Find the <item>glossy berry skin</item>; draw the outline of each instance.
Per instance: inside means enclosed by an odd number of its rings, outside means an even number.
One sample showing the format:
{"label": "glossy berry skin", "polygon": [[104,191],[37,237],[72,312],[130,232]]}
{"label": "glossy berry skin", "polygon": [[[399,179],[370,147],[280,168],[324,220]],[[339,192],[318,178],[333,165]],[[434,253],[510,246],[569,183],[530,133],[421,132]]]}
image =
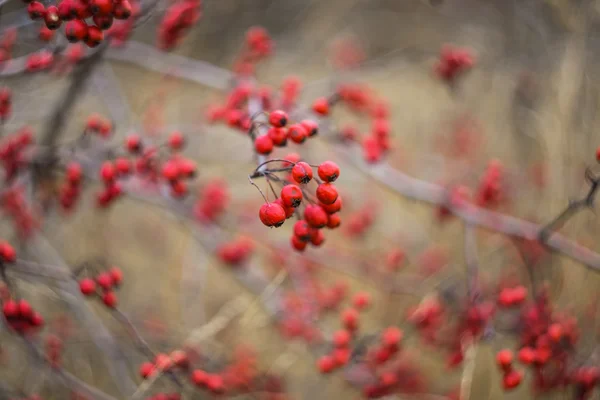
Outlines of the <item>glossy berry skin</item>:
{"label": "glossy berry skin", "polygon": [[87,46],[92,48],[98,46],[102,41],[104,37],[102,30],[94,25],[88,27],[87,38],[86,36],[85,43]]}
{"label": "glossy berry skin", "polygon": [[313,229],[311,232],[310,242],[313,246],[317,247],[321,246],[324,242],[325,241],[325,237],[323,231],[319,229]]}
{"label": "glossy berry skin", "polygon": [[311,235],[310,228],[309,224],[305,221],[304,220],[300,220],[295,223],[293,230],[294,236],[295,236],[301,241],[306,242],[310,240]]}
{"label": "glossy berry skin", "polygon": [[61,26],[62,22],[58,14],[58,8],[55,6],[49,6],[46,10],[46,11],[44,15],[44,21],[46,25],[47,28],[51,30],[55,30],[59,28]]}
{"label": "glossy berry skin", "polygon": [[331,183],[337,180],[340,174],[340,170],[337,164],[331,161],[327,161],[321,164],[320,164],[317,171],[319,176],[323,181]]}
{"label": "glossy berry skin", "polygon": [[9,243],[5,242],[0,242],[0,257],[2,261],[8,263],[12,263],[16,261],[16,252],[14,248]]}
{"label": "glossy berry skin", "polygon": [[290,184],[283,187],[281,191],[281,198],[283,202],[286,207],[291,207],[296,208],[301,204],[303,197],[302,191],[298,186]]}
{"label": "glossy berry skin", "polygon": [[267,134],[271,139],[273,143],[273,145],[278,147],[282,147],[286,146],[288,137],[288,133],[286,129],[284,128],[271,127],[267,132]]}
{"label": "glossy berry skin", "polygon": [[327,213],[321,207],[317,205],[310,204],[306,206],[304,214],[304,218],[311,227],[319,229],[325,227],[327,223],[328,219]]}
{"label": "glossy berry skin", "polygon": [[342,203],[341,196],[338,195],[338,196],[334,203],[328,205],[324,204],[320,204],[323,209],[324,209],[326,213],[330,214],[334,214],[340,211],[342,207]]}
{"label": "glossy berry skin", "polygon": [[113,11],[113,15],[115,19],[124,20],[128,19],[131,15],[133,11],[130,2],[127,0],[122,0],[120,1],[115,3],[114,6]]}
{"label": "glossy berry skin", "polygon": [[152,375],[155,371],[155,367],[153,363],[149,362],[146,362],[142,363],[139,369],[140,376],[145,379]]}
{"label": "glossy berry skin", "polygon": [[294,234],[291,238],[290,242],[293,248],[298,251],[304,251],[307,245],[308,240],[304,240],[295,235]]}
{"label": "glossy berry skin", "polygon": [[283,207],[279,204],[272,202],[274,203],[266,203],[262,205],[259,211],[259,217],[262,223],[267,226],[272,227],[277,227],[281,226],[284,222],[286,218],[286,213]]}
{"label": "glossy berry skin", "polygon": [[307,133],[308,137],[312,137],[318,134],[318,125],[315,121],[309,120],[304,120],[299,123],[305,128],[305,129]]}
{"label": "glossy berry skin", "polygon": [[327,99],[328,98],[322,97],[317,99],[313,102],[312,108],[314,112],[320,115],[325,116],[329,115],[330,109],[329,103]]}
{"label": "glossy berry skin", "polygon": [[27,11],[31,19],[35,20],[43,18],[45,15],[46,10],[43,4],[37,1],[32,1],[32,2],[28,4]]}
{"label": "glossy berry skin", "polygon": [[313,172],[309,164],[302,162],[297,162],[292,169],[292,176],[294,180],[298,183],[303,184],[307,184],[313,177]]}
{"label": "glossy berry skin", "polygon": [[91,0],[89,4],[92,14],[97,15],[109,15],[112,13],[113,9],[113,4],[112,0]]}
{"label": "glossy berry skin", "polygon": [[134,153],[138,153],[142,148],[141,138],[137,135],[134,134],[127,137],[126,142],[126,147],[129,152]]}
{"label": "glossy berry skin", "polygon": [[202,387],[206,385],[207,381],[208,375],[205,371],[197,369],[193,371],[192,372],[190,378],[193,384],[199,387]]}
{"label": "glossy berry skin", "polygon": [[285,127],[288,121],[288,117],[287,113],[281,110],[274,110],[276,111],[272,111],[269,115],[269,125],[270,123],[273,127],[282,128],[280,127]]}
{"label": "glossy berry skin", "polygon": [[338,228],[341,224],[341,217],[337,214],[328,214],[328,219],[327,226],[329,229],[333,229]]}
{"label": "glossy berry skin", "polygon": [[351,338],[351,334],[346,330],[339,330],[335,332],[333,336],[333,340],[334,346],[339,347],[346,347],[350,344]]}
{"label": "glossy berry skin", "polygon": [[318,186],[316,193],[318,200],[325,205],[329,205],[335,203],[338,197],[338,193],[336,188],[333,184],[329,183],[323,183]]}
{"label": "glossy berry skin", "polygon": [[255,141],[254,146],[255,144],[255,149],[258,154],[267,155],[271,153],[274,147],[274,145],[272,140],[269,135],[264,135],[256,138]]}
{"label": "glossy berry skin", "polygon": [[94,15],[93,17],[93,21],[94,23],[99,29],[104,30],[108,30],[113,24],[114,18],[110,15]]}
{"label": "glossy berry skin", "polygon": [[299,124],[292,124],[288,129],[288,136],[290,140],[291,140],[295,143],[300,144],[304,142],[308,136],[306,129],[301,125]]}
{"label": "glossy berry skin", "polygon": [[69,42],[73,43],[84,40],[86,38],[88,31],[88,27],[86,23],[81,20],[77,19],[68,22],[65,27],[65,36]]}
{"label": "glossy berry skin", "polygon": [[82,294],[88,296],[94,293],[96,289],[96,284],[93,279],[87,278],[83,278],[79,283],[80,290]]}

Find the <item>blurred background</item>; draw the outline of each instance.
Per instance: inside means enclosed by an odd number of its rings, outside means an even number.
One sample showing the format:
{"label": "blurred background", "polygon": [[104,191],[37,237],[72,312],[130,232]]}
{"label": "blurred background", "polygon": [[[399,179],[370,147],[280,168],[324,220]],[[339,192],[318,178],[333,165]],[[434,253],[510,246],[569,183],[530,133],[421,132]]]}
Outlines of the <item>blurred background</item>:
{"label": "blurred background", "polygon": [[[175,128],[185,133],[189,143],[184,154],[198,163],[198,175],[192,193],[214,178],[226,181],[231,203],[219,223],[218,242],[241,236],[253,238],[255,249],[248,272],[235,271],[215,256],[213,232],[175,216],[167,209],[127,196],[104,211],[94,207],[95,185],[86,186],[82,203],[69,216],[54,210],[45,216],[42,233],[71,268],[92,261],[121,267],[125,278],[118,292],[120,309],[157,353],[185,347],[213,360],[215,368],[230,358],[236,346],[249,346],[256,352],[259,371],[281,377],[290,399],[358,399],[364,396],[339,373],[321,376],[314,364],[325,348],[288,338],[270,308],[265,306],[252,282],[278,282],[273,298],[293,296],[294,280],[278,274],[293,265],[310,265],[323,288],[347,286],[347,296],[334,310],[321,314],[315,324],[327,336],[339,328],[339,311],[349,306],[352,294],[364,290],[372,296],[372,306],[361,315],[361,332],[367,336],[393,324],[405,328],[407,356],[420,372],[427,392],[418,395],[398,393],[388,398],[446,399],[469,380],[473,381],[463,399],[494,399],[573,398],[570,391],[534,394],[529,374],[518,389],[504,393],[494,357],[499,348],[514,346],[514,335],[499,333],[478,345],[463,365],[449,370],[446,353],[423,343],[406,322],[406,311],[437,293],[449,305],[466,292],[463,227],[459,219],[440,224],[434,208],[405,198],[366,174],[360,150],[342,145],[334,134],[345,125],[354,124],[359,131],[369,130],[368,122],[340,108],[333,113],[330,132],[306,144],[275,150],[273,159],[294,150],[314,165],[332,159],[342,167],[337,184],[344,199],[341,229],[327,232],[325,245],[300,255],[289,249],[291,222],[276,230],[264,227],[256,217],[263,198],[247,181],[256,164],[249,138],[223,125],[209,125],[204,115],[208,106],[225,100],[224,92],[200,83],[209,71],[202,61],[219,67],[213,71],[223,89],[231,84],[228,74],[240,50],[248,27],[265,26],[275,42],[275,54],[257,67],[256,81],[278,90],[284,77],[296,76],[304,83],[300,102],[307,106],[318,96],[329,96],[340,82],[362,82],[389,104],[393,147],[384,161],[411,176],[443,185],[461,184],[476,187],[490,159],[500,159],[506,171],[508,201],[500,211],[543,224],[559,213],[570,199],[585,195],[584,167],[597,165],[594,152],[599,143],[597,110],[600,96],[597,64],[599,1],[489,0],[333,0],[323,1],[273,0],[204,1],[202,17],[176,49],[144,60],[138,53],[109,49],[72,109],[60,140],[67,142],[78,136],[92,111],[112,119],[115,128],[109,142],[120,145],[131,132],[164,141]],[[517,246],[501,234],[476,231],[482,285],[492,300],[503,278],[531,287],[547,282],[555,305],[578,318],[582,336],[579,355],[591,354],[597,346],[597,273],[559,255],[546,254],[530,276],[522,266]],[[38,340],[53,334],[64,339],[62,366],[81,379],[122,399],[82,318],[70,311],[52,279],[14,274],[17,288],[48,321]],[[43,131],[69,83],[68,74],[3,74],[0,85],[13,88],[14,115],[0,128],[3,136],[29,124],[37,134]],[[4,327],[1,334],[0,382],[14,393],[38,393],[48,399],[69,399],[72,392],[41,363],[33,362],[22,342]],[[146,358],[123,325],[99,302],[88,301],[88,306],[115,337],[132,381],[140,384],[137,369]],[[451,89],[432,73],[444,44],[472,49],[477,65]],[[34,23],[27,23],[20,3],[15,0],[3,3],[0,29],[19,24],[15,57],[42,49]],[[595,251],[600,251],[598,221],[594,212],[584,211],[573,218],[561,232]],[[150,17],[134,31],[131,41],[152,46],[156,42],[157,26],[168,2],[159,1]],[[233,300],[247,306],[214,335],[193,336]],[[332,56],[342,43],[358,48],[365,56],[357,67],[340,71],[332,64]],[[400,248],[408,258],[400,273],[383,273],[387,253]],[[346,229],[363,209],[373,214],[373,222],[362,235],[353,235]],[[443,258],[439,272],[423,273],[423,255]],[[148,393],[171,390],[174,384],[163,376]],[[4,238],[19,243],[7,218],[1,221]],[[186,398],[212,398],[207,394],[192,392]],[[237,398],[269,398],[248,393]],[[462,148],[456,135],[465,135]]]}

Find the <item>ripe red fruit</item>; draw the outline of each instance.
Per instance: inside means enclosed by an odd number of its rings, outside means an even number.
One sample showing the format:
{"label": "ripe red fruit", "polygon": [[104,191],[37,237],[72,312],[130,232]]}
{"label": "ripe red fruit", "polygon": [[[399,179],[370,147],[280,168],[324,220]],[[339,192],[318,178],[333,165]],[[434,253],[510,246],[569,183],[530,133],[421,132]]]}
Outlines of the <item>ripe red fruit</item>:
{"label": "ripe red fruit", "polygon": [[291,238],[291,244],[293,248],[299,251],[304,251],[307,245],[307,241],[304,240],[295,235],[294,234]]}
{"label": "ripe red fruit", "polygon": [[338,196],[334,203],[330,204],[320,204],[323,209],[324,209],[326,213],[330,214],[334,214],[340,211],[342,207],[342,203],[341,196],[338,195]]}
{"label": "ripe red fruit", "polygon": [[383,332],[381,340],[383,345],[387,348],[391,350],[395,350],[398,346],[402,340],[403,336],[403,331],[396,327],[389,327]]}
{"label": "ripe red fruit", "polygon": [[298,183],[303,184],[307,184],[313,177],[313,172],[309,164],[305,162],[297,162],[292,169],[292,176],[294,180]]}
{"label": "ripe red fruit", "polygon": [[311,235],[310,228],[309,224],[305,221],[304,220],[300,220],[295,223],[293,230],[295,236],[300,240],[304,242],[306,242],[310,240]]}
{"label": "ripe red fruit", "polygon": [[142,148],[141,139],[138,135],[135,134],[129,135],[126,140],[126,146],[128,151],[132,153],[138,153],[141,149]]}
{"label": "ripe red fruit", "polygon": [[351,356],[351,352],[349,348],[336,348],[333,352],[333,358],[335,362],[337,367],[339,367],[345,365],[349,362]]}
{"label": "ripe red fruit", "polygon": [[115,161],[115,167],[119,175],[126,175],[130,173],[131,169],[131,165],[128,159],[124,158],[117,158]]}
{"label": "ripe red fruit", "polygon": [[182,159],[178,161],[179,171],[180,175],[190,178],[195,176],[196,174],[196,163],[193,161],[189,159]]}
{"label": "ripe red fruit", "polygon": [[512,389],[518,386],[521,382],[523,378],[523,372],[515,370],[511,370],[504,375],[503,380],[503,387],[507,390]]}
{"label": "ripe red fruit", "polygon": [[20,317],[25,318],[27,319],[31,317],[33,313],[33,310],[31,306],[26,300],[22,299],[18,302],[18,312],[20,316]]}
{"label": "ripe red fruit", "polygon": [[351,336],[349,332],[346,330],[339,330],[334,333],[333,338],[333,342],[336,347],[344,347],[348,346],[351,340]]}
{"label": "ripe red fruit", "polygon": [[306,129],[307,134],[309,138],[318,134],[318,124],[315,122],[311,120],[304,120],[299,123]]}
{"label": "ripe red fruit", "polygon": [[31,19],[35,20],[38,19],[43,18],[45,15],[46,10],[43,4],[37,1],[33,1],[27,6],[27,11]]}
{"label": "ripe red fruit", "polygon": [[518,351],[518,358],[523,364],[527,364],[528,365],[533,363],[536,359],[536,354],[535,350],[529,347],[524,347]]}
{"label": "ripe red fruit", "polygon": [[336,188],[333,184],[329,183],[322,183],[317,187],[316,193],[318,200],[325,205],[329,205],[335,203],[338,197],[338,193]]}
{"label": "ripe red fruit", "polygon": [[267,135],[272,139],[274,145],[280,147],[284,147],[287,143],[288,134],[286,129],[284,128],[272,127],[267,131]]}
{"label": "ripe red fruit", "polygon": [[371,300],[369,294],[365,292],[360,292],[355,295],[353,299],[353,306],[359,310],[362,310],[366,308],[370,305]]}
{"label": "ripe red fruit", "polygon": [[87,35],[85,39],[85,43],[87,46],[92,48],[98,46],[102,41],[104,37],[102,30],[94,25],[90,25],[92,26],[88,26]]}
{"label": "ripe red fruit", "polygon": [[110,15],[112,12],[113,8],[113,4],[112,0],[91,0],[89,4],[90,9],[93,14],[96,15]]}
{"label": "ripe red fruit", "polygon": [[100,175],[103,180],[107,183],[111,182],[115,179],[116,175],[116,171],[113,165],[110,161],[105,161],[102,165],[100,171]]}
{"label": "ripe red fruit", "polygon": [[280,128],[283,127],[287,124],[288,118],[288,117],[287,113],[281,110],[273,110],[269,115],[269,122],[272,126]]}
{"label": "ripe red fruit", "polygon": [[294,214],[295,212],[295,208],[293,207],[288,207],[286,206],[281,198],[277,199],[272,203],[280,205],[284,210],[285,211],[286,219],[287,219],[291,218]]}
{"label": "ripe red fruit", "polygon": [[301,189],[295,185],[290,184],[283,187],[281,191],[281,198],[283,202],[286,207],[292,207],[296,208],[300,205],[303,198],[303,195]]}
{"label": "ripe red fruit", "polygon": [[298,124],[292,124],[288,129],[288,137],[294,142],[298,144],[300,144],[304,142],[308,136],[308,134],[306,130],[302,125]]}
{"label": "ripe red fruit", "polygon": [[163,165],[162,170],[162,174],[164,178],[170,181],[176,181],[179,177],[180,172],[178,163],[174,160],[167,160]]}
{"label": "ripe red fruit", "polygon": [[117,267],[113,267],[109,270],[109,274],[111,278],[113,285],[118,285],[122,283],[123,279],[123,274],[121,270]]}
{"label": "ripe red fruit", "polygon": [[549,326],[548,331],[548,335],[552,341],[557,342],[558,342],[562,339],[564,332],[563,328],[560,324],[556,323],[554,323]]}
{"label": "ripe red fruit", "polygon": [[320,178],[326,182],[334,182],[339,176],[340,170],[337,164],[331,161],[326,161],[320,164],[317,171]]}
{"label": "ripe red fruit", "polygon": [[44,320],[42,316],[37,312],[32,312],[31,316],[30,316],[29,320],[32,326],[37,327],[39,327],[43,325],[44,324]]}
{"label": "ripe red fruit", "polygon": [[274,203],[266,203],[262,205],[259,211],[259,217],[262,223],[267,226],[272,227],[277,227],[281,226],[284,222],[286,218],[286,214],[284,209],[280,204]]}
{"label": "ripe red fruit", "polygon": [[139,369],[140,376],[145,379],[147,378],[154,373],[155,369],[155,367],[153,363],[149,362],[145,362],[143,363],[142,363]]}
{"label": "ripe red fruit", "polygon": [[19,307],[17,302],[13,300],[8,300],[4,302],[3,307],[3,312],[4,315],[6,319],[18,317],[19,313]]}
{"label": "ripe red fruit", "polygon": [[341,217],[337,214],[328,214],[328,218],[327,227],[330,229],[334,229],[340,226],[341,224]]}
{"label": "ripe red fruit", "polygon": [[66,171],[67,179],[70,183],[75,184],[79,183],[83,174],[82,168],[80,164],[76,162],[72,162],[67,166]]}
{"label": "ripe red fruit", "polygon": [[103,294],[102,298],[103,302],[107,307],[111,308],[115,308],[117,304],[117,298],[116,294],[112,291],[108,291]]}
{"label": "ripe red fruit", "polygon": [[206,387],[210,390],[215,393],[219,393],[223,391],[225,388],[225,386],[223,378],[219,375],[213,374],[211,374],[207,376],[206,383]]}
{"label": "ripe red fruit", "polygon": [[306,206],[304,214],[304,218],[309,225],[313,228],[319,229],[325,227],[328,221],[327,213],[323,210],[323,208],[317,205],[310,204]]}
{"label": "ripe red fruit", "polygon": [[320,372],[324,374],[329,373],[333,371],[336,365],[335,361],[332,356],[326,355],[319,359],[317,365]]}
{"label": "ripe red fruit", "polygon": [[271,153],[273,149],[274,145],[274,144],[270,136],[266,135],[263,135],[256,138],[254,143],[256,152],[260,154],[267,155]]}
{"label": "ripe red fruit", "polygon": [[347,329],[352,331],[358,328],[359,315],[358,312],[354,309],[347,309],[342,312],[341,317],[342,323],[346,328]]}
{"label": "ripe red fruit", "polygon": [[107,30],[112,26],[113,22],[114,19],[112,15],[94,15],[93,17],[93,21],[96,26],[102,30]]}
{"label": "ripe red fruit", "polygon": [[3,241],[4,242],[0,242],[0,259],[1,257],[3,262],[12,263],[16,261],[16,252],[14,248],[8,243]]}
{"label": "ripe red fruit", "polygon": [[109,273],[105,272],[101,272],[96,278],[96,281],[101,288],[105,290],[109,290],[112,287],[113,283],[112,277]]}
{"label": "ripe red fruit", "polygon": [[192,370],[191,379],[194,384],[195,385],[200,387],[205,386],[207,382],[208,374],[204,371],[197,369],[193,371]]}
{"label": "ripe red fruit", "polygon": [[325,238],[324,234],[321,230],[317,229],[312,229],[311,232],[311,236],[310,238],[311,244],[317,247],[323,244]]}
{"label": "ripe red fruit", "polygon": [[507,349],[503,349],[498,352],[496,356],[496,360],[498,364],[502,369],[506,370],[510,369],[514,358],[512,351],[511,351]]}
{"label": "ripe red fruit", "polygon": [[58,14],[58,8],[55,6],[49,6],[46,10],[44,17],[44,21],[46,25],[47,28],[51,30],[55,30],[59,28],[61,26],[62,22]]}
{"label": "ripe red fruit", "polygon": [[132,12],[132,7],[129,1],[127,0],[119,0],[121,1],[114,3],[114,7],[112,12],[115,19],[123,20],[127,19],[131,16]]}
{"label": "ripe red fruit", "polygon": [[313,102],[312,108],[315,113],[325,116],[327,116],[330,112],[328,99],[324,97],[320,97]]}
{"label": "ripe red fruit", "polygon": [[79,283],[80,290],[82,294],[87,296],[92,294],[95,292],[96,288],[96,284],[93,279],[87,278],[83,278]]}
{"label": "ripe red fruit", "polygon": [[180,132],[178,131],[174,131],[176,132],[172,132],[170,136],[169,135],[168,143],[171,149],[175,150],[179,150],[184,147],[185,143],[185,139],[184,135]]}
{"label": "ripe red fruit", "polygon": [[88,27],[84,20],[77,19],[68,22],[65,27],[65,36],[69,42],[73,43],[84,40],[86,38],[88,31]]}

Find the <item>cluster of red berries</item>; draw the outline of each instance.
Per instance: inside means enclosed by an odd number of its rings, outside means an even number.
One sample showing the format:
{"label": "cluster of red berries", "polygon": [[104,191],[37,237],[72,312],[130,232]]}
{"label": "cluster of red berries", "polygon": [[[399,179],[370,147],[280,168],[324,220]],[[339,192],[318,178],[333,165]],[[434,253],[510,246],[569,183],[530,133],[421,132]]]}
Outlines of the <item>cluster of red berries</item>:
{"label": "cluster of red berries", "polygon": [[23,127],[17,132],[0,142],[0,160],[5,171],[5,180],[8,182],[15,178],[18,173],[28,162],[26,151],[33,142],[33,131],[28,127]]}
{"label": "cluster of red berries", "polygon": [[267,155],[271,153],[275,147],[286,147],[288,139],[297,144],[301,144],[305,142],[307,138],[317,135],[318,131],[318,125],[313,121],[307,119],[295,124],[288,125],[288,114],[280,110],[274,110],[269,115],[269,123],[271,126],[266,133],[257,137],[254,142],[255,149],[258,154]]}
{"label": "cluster of red berries", "polygon": [[16,226],[16,230],[22,238],[28,238],[35,230],[39,225],[39,221],[36,217],[25,195],[24,186],[14,186],[4,190],[0,197],[0,207],[4,213],[12,218]]}
{"label": "cluster of red berries", "polygon": [[423,301],[422,303],[415,307],[410,308],[407,312],[407,320],[414,325],[423,340],[428,343],[435,343],[439,331],[445,320],[444,309],[438,298],[431,298]]}
{"label": "cluster of red berries", "polygon": [[182,39],[184,34],[199,20],[202,14],[201,9],[201,0],[182,0],[171,5],[166,11],[158,29],[158,44],[159,48],[167,50],[171,49],[178,45]]}
{"label": "cluster of red berries", "polygon": [[[58,30],[65,21],[65,37],[72,43],[82,41],[89,47],[95,47],[101,43],[104,38],[104,31],[111,27],[114,19],[127,20],[132,14],[132,7],[129,0],[91,0],[87,1],[77,0],[62,0],[58,5],[51,5],[47,7],[42,3],[34,0],[28,2],[28,13],[32,20],[43,19],[48,30]],[[88,25],[85,20],[92,18],[93,24]]]}
{"label": "cluster of red berries", "polygon": [[86,123],[85,132],[86,133],[96,134],[103,138],[108,138],[113,131],[113,126],[112,122],[108,119],[98,114],[91,114],[87,119]]}
{"label": "cluster of red berries", "polygon": [[178,368],[186,371],[189,366],[189,361],[188,356],[183,350],[175,350],[169,354],[161,353],[157,354],[152,362],[146,362],[142,363],[139,369],[140,376],[145,379],[149,378],[156,372],[161,371],[166,372]]}
{"label": "cluster of red berries", "polygon": [[461,73],[472,68],[475,62],[473,57],[469,50],[459,48],[455,48],[450,46],[444,46],[440,53],[440,58],[435,67],[435,72],[440,78],[449,83],[453,83]]}
{"label": "cluster of red berries", "polygon": [[257,27],[252,27],[246,32],[245,45],[234,64],[233,71],[243,76],[254,75],[256,63],[271,55],[274,48],[274,43],[266,30],[262,27],[256,26]]}
{"label": "cluster of red berries", "polygon": [[45,346],[46,359],[52,366],[57,367],[60,365],[62,355],[63,347],[63,343],[61,339],[55,335],[51,334],[46,337]]}
{"label": "cluster of red berries", "polygon": [[43,326],[44,321],[40,314],[34,311],[29,303],[23,299],[17,301],[10,299],[3,303],[3,314],[10,328],[11,328],[20,334],[26,334],[36,330]]}
{"label": "cluster of red berries", "polygon": [[194,206],[194,214],[197,219],[203,222],[215,222],[219,216],[223,214],[229,203],[229,199],[230,197],[226,183],[220,179],[214,179],[203,186],[200,191],[199,195]]}
{"label": "cluster of red berries", "polygon": [[38,52],[33,53],[28,56],[26,60],[26,72],[36,72],[46,70],[50,68],[53,64],[55,59],[54,55],[51,51],[47,50],[42,50]]}
{"label": "cluster of red berries", "polygon": [[81,183],[83,175],[83,171],[81,165],[75,162],[71,162],[66,168],[65,181],[61,187],[59,193],[59,198],[60,204],[64,211],[68,211],[73,208],[81,193]]}
{"label": "cluster of red berries", "polygon": [[4,122],[10,117],[12,109],[12,93],[9,88],[3,87],[5,88],[0,88],[0,122]]}
{"label": "cluster of red berries", "polygon": [[12,51],[17,38],[17,28],[11,27],[2,32],[4,34],[0,38],[0,70],[5,62],[12,58]]}
{"label": "cluster of red berries", "polygon": [[231,266],[239,266],[244,264],[250,257],[254,251],[254,243],[248,238],[242,237],[223,244],[218,248],[217,253],[218,256],[221,261]]}
{"label": "cluster of red berries", "polygon": [[377,211],[376,205],[372,203],[367,202],[349,216],[344,230],[345,235],[351,238],[362,238],[368,231],[370,227],[374,224]]}
{"label": "cluster of red berries", "polygon": [[105,32],[107,37],[110,36],[110,46],[114,47],[118,47],[123,45],[127,41],[131,35],[135,26],[136,20],[141,12],[140,0],[129,0],[132,7],[131,17],[125,20],[116,20],[109,29]]}
{"label": "cluster of red berries", "polygon": [[190,378],[192,382],[196,387],[208,390],[213,393],[218,394],[222,394],[225,390],[225,385],[223,377],[219,374],[209,373],[200,369],[196,369],[192,371]]}
{"label": "cluster of red berries", "polygon": [[123,279],[123,273],[118,267],[111,267],[108,271],[100,272],[93,278],[86,277],[79,280],[79,287],[82,294],[88,296],[97,295],[101,297],[104,304],[110,308],[115,308],[118,300],[115,291],[115,289],[119,287]]}
{"label": "cluster of red berries", "polygon": [[503,349],[497,353],[496,358],[497,363],[503,372],[503,387],[507,390],[513,389],[518,386],[521,382],[524,375],[522,371],[517,370],[513,368],[514,355],[513,352],[507,349]]}

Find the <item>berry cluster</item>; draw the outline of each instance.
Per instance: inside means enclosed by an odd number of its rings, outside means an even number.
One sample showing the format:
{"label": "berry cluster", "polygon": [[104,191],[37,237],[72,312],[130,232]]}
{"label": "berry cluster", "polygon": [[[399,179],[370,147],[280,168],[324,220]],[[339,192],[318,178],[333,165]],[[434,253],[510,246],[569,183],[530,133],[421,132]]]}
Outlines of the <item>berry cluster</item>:
{"label": "berry cluster", "polygon": [[472,68],[475,62],[475,60],[469,50],[448,46],[444,46],[441,51],[439,60],[435,66],[435,72],[441,79],[449,83],[454,83],[458,76],[462,73]]}
{"label": "berry cluster", "polygon": [[17,231],[22,238],[28,238],[35,230],[39,226],[39,222],[34,213],[24,193],[24,187],[20,186],[14,186],[5,190],[0,196],[0,207],[4,213],[12,218],[16,226]]}
{"label": "berry cluster", "polygon": [[85,130],[85,133],[96,134],[105,139],[109,137],[113,131],[113,125],[111,121],[105,118],[98,114],[91,114],[87,119]]}
{"label": "berry cluster", "polygon": [[10,328],[21,334],[26,334],[36,330],[43,326],[44,321],[40,314],[34,311],[29,303],[23,299],[17,301],[10,299],[3,303],[3,314]]}
{"label": "berry cluster", "polygon": [[499,366],[503,372],[503,387],[508,390],[513,389],[518,386],[521,382],[524,375],[522,371],[517,370],[513,368],[513,363],[514,357],[513,352],[507,349],[503,349],[496,354],[496,361]]}
{"label": "berry cluster", "polygon": [[230,197],[226,183],[218,178],[209,182],[201,188],[199,195],[194,206],[194,215],[199,221],[206,222],[215,222],[219,216],[223,214],[228,205]]}
{"label": "berry cluster", "polygon": [[298,123],[287,126],[288,117],[286,112],[279,110],[274,110],[269,115],[269,123],[271,126],[265,134],[256,137],[254,141],[255,150],[258,154],[267,155],[271,153],[275,147],[286,147],[288,139],[297,144],[303,144],[307,138],[317,135],[318,131],[318,126],[314,121],[308,120],[304,120]]}
{"label": "berry cluster", "polygon": [[255,64],[272,54],[274,46],[273,42],[267,31],[263,27],[256,26],[249,29],[246,34],[245,46],[239,55],[233,67],[233,71],[243,76],[253,75],[255,71]]}
{"label": "berry cluster", "polygon": [[[92,0],[88,1],[74,0],[62,0],[58,5],[51,5],[47,7],[42,3],[34,0],[28,2],[28,13],[32,20],[43,19],[47,30],[58,30],[65,21],[65,37],[72,43],[82,41],[89,47],[95,47],[101,43],[104,38],[104,31],[111,27],[114,19],[127,20],[132,14],[132,7],[129,0]],[[92,19],[93,24],[88,25],[86,19]]]}
{"label": "berry cluster", "polygon": [[12,93],[9,88],[3,87],[5,88],[0,88],[0,122],[4,122],[10,117],[12,110]]}
{"label": "berry cluster", "polygon": [[28,157],[26,153],[29,147],[33,142],[34,139],[32,130],[28,127],[23,127],[17,132],[1,141],[0,144],[0,162],[1,162],[5,172],[5,180],[8,182],[12,181],[17,175],[21,169],[28,164]]}
{"label": "berry cluster", "polygon": [[504,199],[502,187],[503,174],[503,166],[499,160],[491,160],[488,165],[480,184],[476,197],[477,204],[488,207],[494,207],[499,205]]}
{"label": "berry cluster", "polygon": [[53,64],[55,59],[54,55],[51,51],[47,50],[42,50],[38,52],[33,53],[28,56],[26,60],[26,72],[36,72],[46,70],[50,68]]}
{"label": "berry cluster", "polygon": [[181,41],[184,35],[201,17],[201,0],[182,0],[171,5],[166,11],[158,29],[158,47],[162,49],[169,50],[178,45]]}
{"label": "berry cluster", "polygon": [[145,379],[149,378],[156,372],[161,371],[166,372],[178,368],[186,371],[189,366],[189,360],[187,354],[183,351],[179,350],[175,350],[168,355],[164,353],[158,353],[152,362],[145,362],[140,366],[139,371],[140,376]]}
{"label": "berry cluster", "polygon": [[115,291],[120,285],[123,279],[123,274],[121,270],[115,266],[106,271],[100,272],[93,278],[86,277],[79,280],[79,287],[82,294],[86,296],[96,295],[102,298],[103,303],[109,308],[115,308],[118,300]]}
{"label": "berry cluster", "polygon": [[231,266],[239,266],[244,264],[250,257],[254,251],[254,243],[248,238],[242,237],[223,244],[218,248],[217,253],[218,256],[221,261]]}
{"label": "berry cluster", "polygon": [[61,187],[59,193],[59,198],[60,204],[64,211],[68,211],[73,208],[81,193],[81,182],[83,175],[82,167],[77,162],[72,162],[66,167],[65,182]]}

